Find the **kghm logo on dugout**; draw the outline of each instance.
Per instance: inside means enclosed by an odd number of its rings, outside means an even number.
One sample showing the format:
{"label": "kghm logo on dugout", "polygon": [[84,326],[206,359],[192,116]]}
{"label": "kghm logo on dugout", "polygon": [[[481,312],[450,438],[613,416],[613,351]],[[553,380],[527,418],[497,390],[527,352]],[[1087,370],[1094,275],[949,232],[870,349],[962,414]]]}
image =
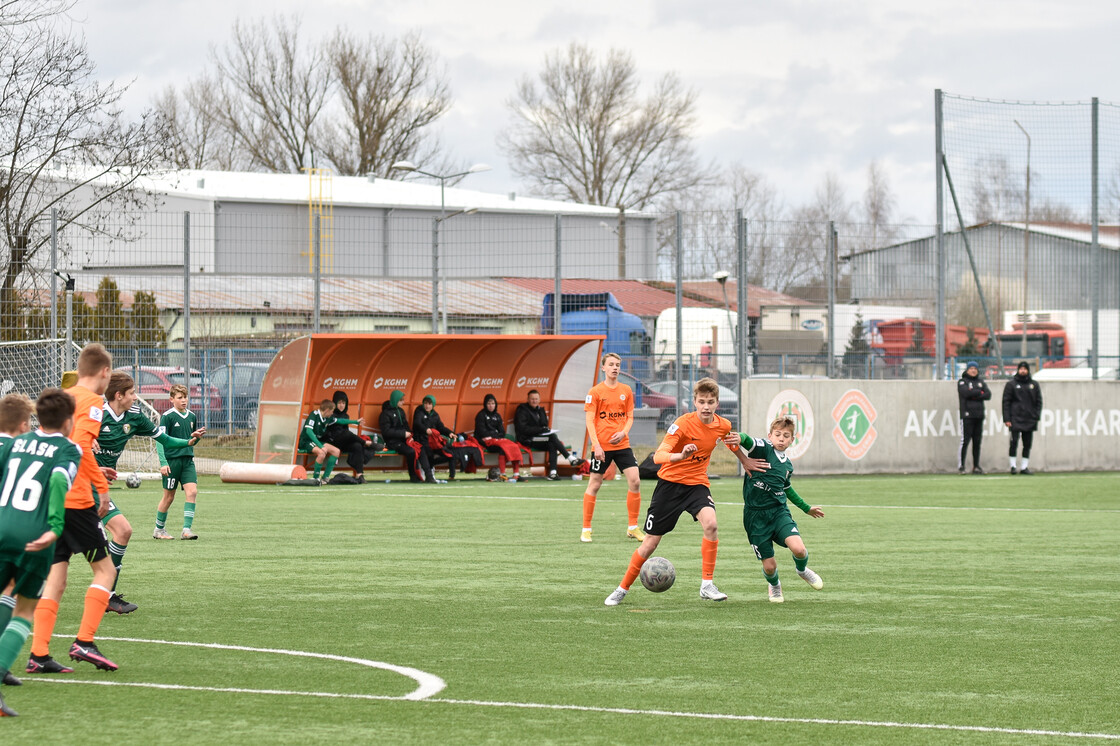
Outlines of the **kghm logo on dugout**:
{"label": "kghm logo on dugout", "polygon": [[863,458],[876,440],[877,432],[874,427],[876,412],[866,395],[861,391],[854,389],[845,392],[831,412],[835,425],[832,434],[835,441],[843,454],[850,460],[856,461]]}

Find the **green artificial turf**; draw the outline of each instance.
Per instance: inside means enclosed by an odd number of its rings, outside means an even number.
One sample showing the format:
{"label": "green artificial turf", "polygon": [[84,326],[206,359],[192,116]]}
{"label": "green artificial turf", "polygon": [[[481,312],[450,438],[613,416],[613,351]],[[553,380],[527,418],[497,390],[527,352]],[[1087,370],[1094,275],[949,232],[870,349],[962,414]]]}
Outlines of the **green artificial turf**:
{"label": "green artificial turf", "polygon": [[[796,576],[788,551],[777,548],[786,603],[769,604],[759,566],[742,530],[738,479],[712,483],[721,527],[716,582],[731,598],[722,604],[699,600],[701,530],[686,516],[656,550],[676,565],[678,581],[663,595],[636,586],[618,608],[602,604],[620,580],[637,542],[626,539],[625,485],[608,481],[599,495],[592,544],[579,543],[583,482],[492,484],[470,478],[445,485],[371,484],[350,487],[292,488],[201,481],[194,542],[151,540],[159,484],[112,493],[135,528],[119,590],[141,608],[130,616],[107,615],[97,635],[102,651],[121,666],[111,675],[80,663],[75,673],[2,690],[19,719],[0,720],[0,742],[47,738],[62,743],[174,743],[927,743],[952,744],[1098,742],[1094,739],[1013,732],[1035,730],[1120,735],[1120,552],[1120,479],[1113,473],[1073,475],[797,478],[799,494],[828,513],[818,521],[793,510],[825,590],[814,591]],[[447,687],[422,702],[400,699],[418,687],[410,677],[357,663],[278,653],[169,645],[190,642],[351,657],[418,669],[445,680]],[[62,605],[51,653],[61,661],[77,627],[89,571],[78,558]],[[177,537],[182,517],[181,494],[169,513],[168,530]],[[903,727],[881,724],[976,727],[980,730]],[[653,485],[643,482],[643,517]]]}

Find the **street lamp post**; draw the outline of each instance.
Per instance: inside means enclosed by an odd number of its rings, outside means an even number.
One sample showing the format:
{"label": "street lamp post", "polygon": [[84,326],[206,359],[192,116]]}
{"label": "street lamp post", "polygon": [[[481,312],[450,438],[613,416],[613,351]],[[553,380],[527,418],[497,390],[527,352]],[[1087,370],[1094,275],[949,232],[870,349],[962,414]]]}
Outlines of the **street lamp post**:
{"label": "street lamp post", "polygon": [[[465,171],[449,174],[438,174],[424,171],[409,161],[399,161],[392,164],[390,169],[412,172],[439,180],[441,200],[440,215],[433,223],[433,284],[432,307],[432,328],[435,333],[439,319],[439,287],[443,282],[443,268],[439,254],[439,227],[442,222],[457,215],[473,212],[478,208],[460,210],[450,215],[446,215],[445,202],[445,183],[449,180],[491,170],[489,165],[479,163],[472,166]],[[444,301],[441,332],[447,334],[447,303]]]}
{"label": "street lamp post", "polygon": [[1017,120],[1012,120],[1026,138],[1027,142],[1026,175],[1025,211],[1023,286],[1023,303],[1024,313],[1020,352],[1021,358],[1025,358],[1027,354],[1027,339],[1029,319],[1029,308],[1027,300],[1028,288],[1029,266],[1030,214],[1030,163],[1031,141],[1030,135]]}

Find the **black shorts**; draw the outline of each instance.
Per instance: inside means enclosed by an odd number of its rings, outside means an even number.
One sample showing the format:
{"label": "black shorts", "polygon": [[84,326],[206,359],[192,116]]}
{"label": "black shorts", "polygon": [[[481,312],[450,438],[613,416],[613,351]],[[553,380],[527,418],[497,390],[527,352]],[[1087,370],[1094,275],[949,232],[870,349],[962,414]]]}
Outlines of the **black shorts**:
{"label": "black shorts", "polygon": [[65,520],[63,532],[55,544],[55,550],[53,563],[68,562],[73,554],[82,554],[88,562],[92,564],[108,556],[108,547],[107,538],[96,508],[92,507],[76,509],[70,508],[65,509]]}
{"label": "black shorts", "polygon": [[687,512],[696,520],[699,512],[706,507],[716,508],[708,485],[686,485],[658,479],[649,505],[644,529],[647,534],[662,536],[672,531],[682,513]]}
{"label": "black shorts", "polygon": [[620,472],[631,467],[637,467],[638,464],[631,448],[625,448],[617,450],[608,450],[604,451],[604,460],[598,460],[593,457],[590,461],[590,469],[591,473],[603,475],[607,472],[612,461],[617,467]]}

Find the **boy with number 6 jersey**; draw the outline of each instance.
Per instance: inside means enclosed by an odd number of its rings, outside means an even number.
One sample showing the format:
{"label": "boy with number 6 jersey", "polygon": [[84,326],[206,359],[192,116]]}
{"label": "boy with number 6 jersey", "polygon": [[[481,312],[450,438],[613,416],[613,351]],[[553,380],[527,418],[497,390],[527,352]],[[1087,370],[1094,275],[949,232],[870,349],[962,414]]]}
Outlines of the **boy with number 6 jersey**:
{"label": "boy with number 6 jersey", "polygon": [[[694,385],[693,392],[694,411],[680,416],[670,428],[654,456],[654,462],[662,465],[647,512],[644,540],[632,556],[621,583],[603,602],[608,606],[616,606],[624,599],[646,560],[650,557],[664,535],[672,531],[683,513],[688,512],[702,527],[701,556],[702,580],[699,597],[706,600],[721,601],[728,599],[713,583],[718,544],[718,530],[715,507],[707,475],[711,454],[721,439],[733,450],[738,448],[737,443],[725,440],[732,429],[729,421],[717,415],[719,386],[712,378],[703,378]],[[765,468],[765,463],[748,459],[751,468]]]}
{"label": "boy with number 6 jersey", "polygon": [[[809,506],[792,487],[790,482],[793,471],[793,464],[785,452],[794,440],[795,424],[791,418],[782,416],[771,422],[768,439],[757,439],[745,434],[731,433],[725,438],[725,444],[742,446],[734,452],[747,471],[743,484],[744,509],[743,520],[748,539],[757,557],[762,563],[764,576],[768,583],[769,601],[781,604],[783,598],[773,546],[775,542],[791,550],[798,575],[817,591],[824,587],[820,576],[807,567],[808,552],[788,508],[787,499],[813,518],[824,518],[824,511],[818,506]],[[765,460],[769,467],[764,471],[752,475],[752,457]]]}
{"label": "boy with number 6 jersey", "polygon": [[618,381],[622,358],[614,353],[606,353],[600,361],[605,380],[590,389],[585,401],[585,423],[593,453],[590,465],[589,485],[583,499],[583,524],[580,541],[592,542],[592,520],[597,494],[612,462],[627,480],[627,504],[628,522],[627,537],[641,541],[646,536],[638,526],[640,507],[640,480],[637,463],[628,439],[628,433],[633,424],[633,393],[629,386]]}
{"label": "boy with number 6 jersey", "polygon": [[[13,616],[0,630],[0,673],[7,673],[30,634],[35,609],[50,571],[54,555],[53,545],[64,529],[66,494],[77,474],[82,455],[78,446],[68,438],[73,424],[75,402],[73,397],[59,389],[45,389],[35,406],[40,425],[38,430],[19,435],[0,448],[0,587],[14,579],[15,606]],[[17,714],[5,705],[0,696],[0,716],[13,716]],[[27,430],[26,419],[21,430]]]}

